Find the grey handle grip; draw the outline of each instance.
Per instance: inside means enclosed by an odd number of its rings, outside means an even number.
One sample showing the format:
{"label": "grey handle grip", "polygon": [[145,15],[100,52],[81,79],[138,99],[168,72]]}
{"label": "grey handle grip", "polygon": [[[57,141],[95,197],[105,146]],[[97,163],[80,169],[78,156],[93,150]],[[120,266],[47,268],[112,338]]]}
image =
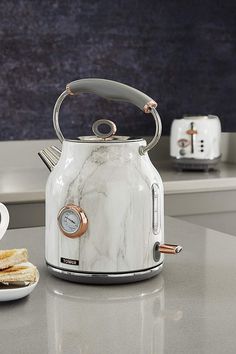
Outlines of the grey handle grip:
{"label": "grey handle grip", "polygon": [[115,100],[128,102],[134,104],[146,113],[152,113],[155,121],[156,127],[155,134],[153,138],[147,146],[140,146],[140,150],[139,150],[142,155],[147,152],[155,146],[159,140],[161,133],[162,128],[160,116],[156,110],[157,103],[151,99],[151,98],[140,91],[133,88],[127,85],[117,82],[109,80],[101,79],[80,79],[67,84],[66,89],[59,97],[56,102],[54,107],[53,114],[53,120],[54,128],[59,139],[62,142],[64,138],[59,125],[59,113],[61,105],[66,96],[71,95],[75,95],[81,93],[94,93],[104,98],[111,100]]}
{"label": "grey handle grip", "polygon": [[74,95],[81,93],[93,93],[99,96],[109,100],[122,101],[127,102],[133,104],[142,110],[147,111],[149,106],[149,105],[153,105],[149,108],[156,108],[157,104],[148,96],[142,92],[136,89],[124,84],[114,81],[103,79],[93,78],[89,79],[83,79],[74,81],[66,85],[67,94]]}

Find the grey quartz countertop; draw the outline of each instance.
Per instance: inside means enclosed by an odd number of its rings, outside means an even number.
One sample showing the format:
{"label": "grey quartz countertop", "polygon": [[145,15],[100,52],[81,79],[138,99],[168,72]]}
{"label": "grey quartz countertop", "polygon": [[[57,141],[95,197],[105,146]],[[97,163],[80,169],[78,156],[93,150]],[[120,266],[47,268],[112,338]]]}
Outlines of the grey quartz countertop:
{"label": "grey quartz countertop", "polygon": [[59,353],[102,354],[198,354],[235,353],[236,343],[235,329],[236,309],[235,303],[236,295],[236,238],[232,236],[167,217],[165,234],[166,242],[183,244],[184,251],[176,256],[166,256],[164,269],[162,273],[150,280],[127,285],[105,286],[93,286],[70,283],[53,277],[47,271],[44,262],[44,228],[10,230],[1,241],[1,248],[28,247],[31,261],[38,266],[40,273],[40,281],[33,293],[25,299],[0,304],[1,319],[0,324],[1,353],[42,354],[46,353],[55,354]]}
{"label": "grey quartz countertop", "polygon": [[217,191],[232,190],[236,190],[236,164],[230,163],[222,162],[216,170],[207,172],[199,171],[178,171],[174,170],[169,161],[162,161],[158,163],[154,161],[154,165],[158,170],[163,180],[164,184],[165,194],[190,193],[198,192]]}
{"label": "grey quartz countertop", "polygon": [[[236,164],[225,163],[221,163],[219,170],[207,172],[179,172],[174,170],[169,162],[159,161],[161,162],[154,162],[155,167],[157,168],[163,180],[164,184],[165,194],[173,194],[212,191],[236,190]],[[0,169],[0,201],[7,203],[32,202],[44,201],[45,197],[45,191],[46,181],[49,174],[48,170],[44,166],[41,168],[31,167],[20,169],[19,167],[14,169],[10,168],[6,169]]]}

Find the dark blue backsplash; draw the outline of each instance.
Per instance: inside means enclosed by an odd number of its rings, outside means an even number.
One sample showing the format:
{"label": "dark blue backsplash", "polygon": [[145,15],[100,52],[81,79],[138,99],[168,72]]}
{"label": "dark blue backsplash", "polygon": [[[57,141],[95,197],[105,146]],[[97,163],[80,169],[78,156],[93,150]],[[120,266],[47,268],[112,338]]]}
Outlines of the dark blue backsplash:
{"label": "dark blue backsplash", "polygon": [[[40,1],[9,0],[0,2],[1,19],[0,24],[0,94],[0,139],[39,139],[55,137],[52,125],[52,110],[56,99],[64,89],[66,83],[79,78],[98,77],[120,81],[140,89],[159,102],[159,111],[162,117],[164,133],[168,135],[172,119],[185,114],[217,114],[221,119],[224,131],[236,131],[236,1],[166,0],[100,0]],[[71,137],[90,133],[91,125],[94,120],[101,118],[110,118],[117,123],[119,134],[138,135],[148,135],[153,133],[154,125],[151,117],[126,104],[111,103],[90,95],[83,95],[79,97],[68,98],[63,107],[61,116],[63,128],[66,136]]]}

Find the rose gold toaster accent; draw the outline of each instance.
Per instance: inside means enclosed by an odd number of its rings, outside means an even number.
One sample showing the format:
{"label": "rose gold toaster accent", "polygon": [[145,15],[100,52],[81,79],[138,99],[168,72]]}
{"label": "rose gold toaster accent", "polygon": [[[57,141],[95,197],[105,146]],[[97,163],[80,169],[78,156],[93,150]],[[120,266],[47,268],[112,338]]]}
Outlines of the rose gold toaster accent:
{"label": "rose gold toaster accent", "polygon": [[198,133],[198,131],[193,129],[190,129],[185,132],[189,135],[193,135]]}

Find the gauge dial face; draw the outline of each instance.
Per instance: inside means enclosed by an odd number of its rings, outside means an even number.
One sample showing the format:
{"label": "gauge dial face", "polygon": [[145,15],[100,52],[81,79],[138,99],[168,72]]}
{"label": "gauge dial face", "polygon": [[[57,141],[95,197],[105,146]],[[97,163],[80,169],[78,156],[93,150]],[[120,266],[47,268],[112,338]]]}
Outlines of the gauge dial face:
{"label": "gauge dial face", "polygon": [[88,221],[86,216],[84,212],[79,206],[73,204],[69,204],[65,206],[59,211],[58,218],[58,224],[60,229],[64,235],[70,238],[74,238],[82,236],[87,230],[88,226]]}
{"label": "gauge dial face", "polygon": [[79,230],[81,221],[80,219],[80,215],[74,211],[69,209],[67,210],[65,209],[61,214],[59,222],[60,222],[61,226],[62,229],[66,232],[71,234],[75,233]]}
{"label": "gauge dial face", "polygon": [[186,139],[179,139],[178,141],[178,145],[182,148],[183,148],[187,147],[190,143],[190,141]]}

